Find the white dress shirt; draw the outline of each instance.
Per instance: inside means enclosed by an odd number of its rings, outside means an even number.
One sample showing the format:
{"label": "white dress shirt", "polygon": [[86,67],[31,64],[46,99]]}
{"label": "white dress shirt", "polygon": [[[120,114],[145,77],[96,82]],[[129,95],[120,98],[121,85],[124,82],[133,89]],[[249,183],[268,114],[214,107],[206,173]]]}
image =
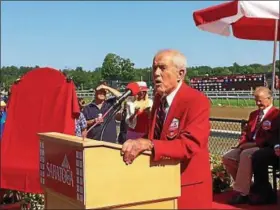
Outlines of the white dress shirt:
{"label": "white dress shirt", "polygon": [[165,117],[165,121],[169,111],[169,109],[174,99],[174,98],[176,95],[182,84],[182,82],[181,80],[178,84],[178,85],[175,90],[173,90],[170,94],[166,96],[167,105],[165,109],[165,113],[166,113]]}

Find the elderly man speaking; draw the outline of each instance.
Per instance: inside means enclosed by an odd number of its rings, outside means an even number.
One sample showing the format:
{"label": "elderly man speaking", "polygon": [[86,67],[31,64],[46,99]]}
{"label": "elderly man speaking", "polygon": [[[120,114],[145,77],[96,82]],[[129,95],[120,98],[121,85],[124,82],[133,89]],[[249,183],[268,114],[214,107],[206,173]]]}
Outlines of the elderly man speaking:
{"label": "elderly man speaking", "polygon": [[155,90],[155,98],[151,114],[151,124],[149,127],[148,139],[141,138],[134,140],[127,140],[124,144],[122,150],[123,159],[127,164],[131,164],[138,155],[144,151],[152,151],[154,161],[158,161],[162,159],[171,159],[180,160],[181,164],[181,195],[178,201],[178,209],[188,209],[211,208],[212,202],[212,184],[208,146],[208,139],[210,132],[210,124],[209,120],[210,110],[210,106],[209,101],[204,94],[190,87],[183,82],[186,74],[186,59],[183,54],[175,50],[163,50],[156,54],[153,61],[153,79]]}

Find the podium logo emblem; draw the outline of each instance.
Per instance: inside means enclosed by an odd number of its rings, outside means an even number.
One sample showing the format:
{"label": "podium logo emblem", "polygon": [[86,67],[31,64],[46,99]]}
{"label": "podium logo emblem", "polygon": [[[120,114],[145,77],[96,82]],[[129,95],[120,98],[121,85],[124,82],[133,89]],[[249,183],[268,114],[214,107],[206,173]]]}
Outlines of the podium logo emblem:
{"label": "podium logo emblem", "polygon": [[69,169],[70,171],[70,166],[66,155],[65,155],[62,163],[62,167],[66,169]]}
{"label": "podium logo emblem", "polygon": [[74,187],[73,174],[72,170],[71,170],[69,162],[67,156],[65,155],[63,160],[61,166],[59,166],[53,163],[49,162],[46,163],[47,175],[47,177],[62,183],[65,184],[70,185],[68,186]]}

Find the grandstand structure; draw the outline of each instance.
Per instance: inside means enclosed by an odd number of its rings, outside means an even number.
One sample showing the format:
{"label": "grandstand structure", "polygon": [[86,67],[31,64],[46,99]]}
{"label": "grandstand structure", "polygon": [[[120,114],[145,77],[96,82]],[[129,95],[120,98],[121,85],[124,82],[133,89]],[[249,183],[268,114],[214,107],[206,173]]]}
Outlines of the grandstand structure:
{"label": "grandstand structure", "polygon": [[190,82],[190,86],[194,88],[204,92],[215,91],[251,91],[255,89],[256,87],[261,86],[269,86],[270,83],[271,85],[271,79],[268,74],[262,73],[258,74],[253,74],[235,75],[213,76],[209,76],[195,77],[191,78]]}
{"label": "grandstand structure", "polygon": [[[266,86],[271,89],[272,80],[271,77],[271,73],[261,73],[257,74],[232,75],[216,76],[206,76],[194,77],[190,79],[189,85],[194,88],[205,93],[212,103],[216,102],[219,104],[230,104],[230,102],[235,104],[236,99],[236,104],[240,104],[240,100],[245,101],[245,100],[252,101],[249,103],[243,103],[254,105],[254,100],[253,92],[257,87],[262,86]],[[81,90],[77,91],[78,97],[89,98],[93,98],[93,90]],[[107,84],[111,86],[118,87],[121,92],[124,91],[126,83],[122,83],[118,81],[118,83],[107,82]],[[277,104],[280,103],[279,100],[280,96],[278,91],[273,91],[274,99],[278,100]],[[152,87],[148,93],[151,99],[152,98],[153,90]],[[274,84],[276,85],[275,89],[279,89],[279,81]],[[218,102],[217,100],[223,100]]]}
{"label": "grandstand structure", "polygon": [[[271,88],[272,81],[271,77],[271,73],[261,73],[257,74],[232,75],[214,76],[207,76],[191,77],[189,85],[194,88],[205,93],[210,96],[221,96],[226,94],[228,96],[236,96],[240,95],[243,97],[247,97],[247,95],[252,95],[252,91],[256,88],[260,86],[266,86]],[[122,91],[125,87],[127,83],[122,82],[118,81],[114,82],[110,81],[111,82],[105,82],[110,86],[115,88],[119,87]],[[81,90],[77,93],[82,97],[87,97],[93,95],[92,91],[86,90]],[[279,87],[275,87],[275,89],[279,89]],[[152,93],[152,88],[151,91]]]}

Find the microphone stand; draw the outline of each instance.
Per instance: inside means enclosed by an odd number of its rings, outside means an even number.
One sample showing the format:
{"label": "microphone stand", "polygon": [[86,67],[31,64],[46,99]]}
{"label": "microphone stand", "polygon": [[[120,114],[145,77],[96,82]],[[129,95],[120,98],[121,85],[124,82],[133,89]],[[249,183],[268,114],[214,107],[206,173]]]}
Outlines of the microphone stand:
{"label": "microphone stand", "polygon": [[112,118],[118,113],[121,108],[120,104],[114,111],[115,112],[111,113],[105,121],[103,125],[100,137],[100,141],[103,141],[103,137],[105,130],[107,127]]}
{"label": "microphone stand", "polygon": [[[116,99],[116,103],[110,107],[102,117],[103,119],[113,110],[119,110],[119,106],[120,107],[122,103],[128,95],[126,96],[122,96]],[[94,123],[87,131],[88,132],[94,128],[98,123]],[[130,92],[125,93],[128,94],[130,94]],[[114,112],[113,112],[113,113],[117,114]]]}

